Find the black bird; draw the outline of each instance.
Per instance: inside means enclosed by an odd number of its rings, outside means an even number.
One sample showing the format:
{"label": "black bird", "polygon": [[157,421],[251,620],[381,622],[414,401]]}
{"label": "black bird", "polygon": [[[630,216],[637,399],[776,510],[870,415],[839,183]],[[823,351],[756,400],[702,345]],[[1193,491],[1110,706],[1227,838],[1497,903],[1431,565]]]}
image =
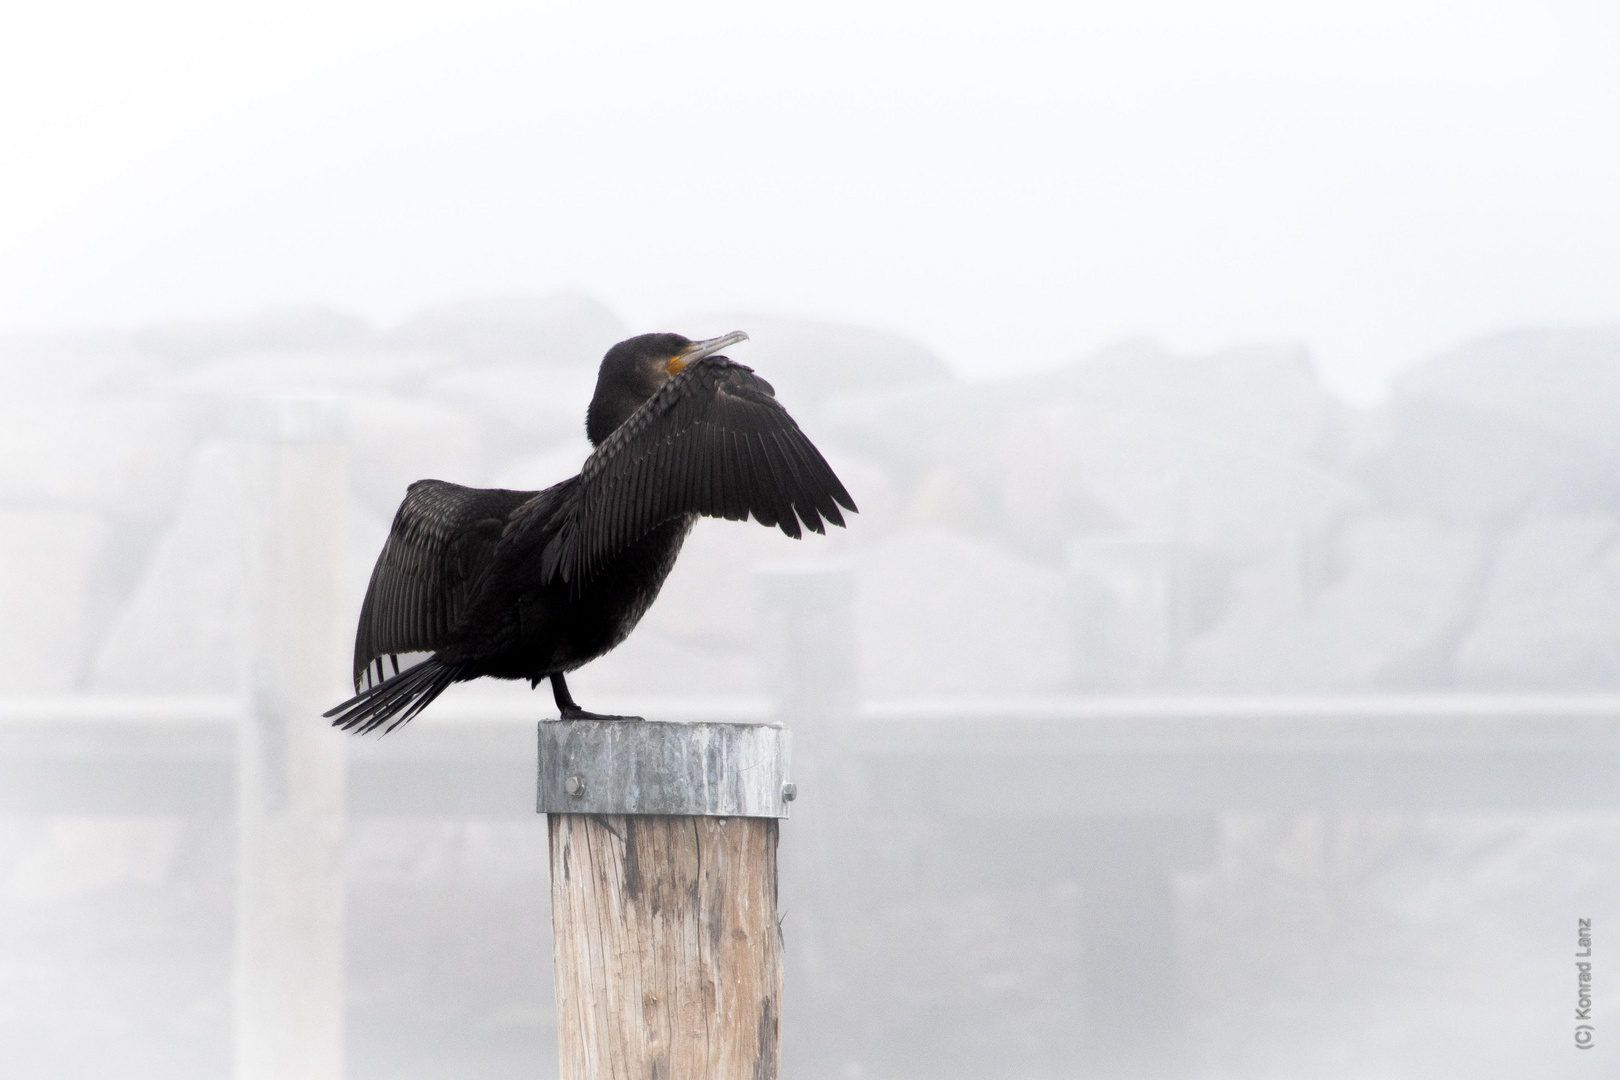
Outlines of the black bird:
{"label": "black bird", "polygon": [[[595,715],[577,706],[569,692],[564,675],[620,645],[651,605],[698,515],[757,521],[799,539],[803,527],[823,534],[823,520],[845,525],[839,507],[857,509],[826,461],[775,398],[771,385],[718,351],[748,338],[740,331],[700,342],[672,333],[641,335],[617,344],[606,353],[586,416],[586,435],[595,448],[579,475],[539,492],[470,488],[433,479],[411,483],[375,567],[360,616],[354,655],[356,696],[324,714],[343,729],[390,730],[412,719],[452,683],[484,676],[550,682],[562,719],[640,719]],[[414,651],[432,655],[401,671],[397,657]]]}

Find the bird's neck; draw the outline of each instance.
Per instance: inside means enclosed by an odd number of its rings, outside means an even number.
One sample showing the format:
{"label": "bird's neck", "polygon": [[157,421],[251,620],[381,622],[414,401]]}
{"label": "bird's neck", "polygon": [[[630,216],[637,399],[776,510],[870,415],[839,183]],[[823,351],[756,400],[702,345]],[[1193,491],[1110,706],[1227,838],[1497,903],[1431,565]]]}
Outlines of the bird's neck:
{"label": "bird's neck", "polygon": [[586,425],[586,435],[593,446],[598,446],[645,402],[646,397],[617,387],[604,387],[599,385],[587,410]]}

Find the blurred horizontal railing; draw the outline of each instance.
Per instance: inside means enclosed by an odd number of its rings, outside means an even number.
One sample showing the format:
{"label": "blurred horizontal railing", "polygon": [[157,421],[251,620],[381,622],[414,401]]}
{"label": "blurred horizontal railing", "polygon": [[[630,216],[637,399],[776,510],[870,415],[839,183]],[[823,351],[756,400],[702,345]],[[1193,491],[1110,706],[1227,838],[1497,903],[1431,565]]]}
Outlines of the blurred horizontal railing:
{"label": "blurred horizontal railing", "polygon": [[[863,703],[852,719],[796,728],[798,742],[861,780],[840,788],[866,812],[927,810],[1022,817],[1202,813],[1236,810],[1596,809],[1620,805],[1620,694],[1408,695],[1233,696],[1149,695],[1045,697],[1018,700],[924,699]],[[16,816],[81,815],[232,814],[237,733],[248,706],[230,697],[72,696],[0,699],[0,813]],[[533,814],[536,708],[524,701],[443,701],[403,732],[347,741],[349,810],[361,816],[512,817]],[[760,721],[773,713],[765,698],[624,700],[621,707],[660,719]]]}
{"label": "blurred horizontal railing", "polygon": [[[15,816],[144,815],[228,815],[235,812],[234,787],[238,730],[247,717],[248,702],[228,697],[67,696],[0,699],[0,814]],[[347,750],[349,811],[363,816],[490,817],[533,816],[537,709],[519,702],[446,701],[406,729],[386,737],[334,735]],[[771,710],[764,700],[731,699],[716,701],[626,701],[624,705],[666,719],[758,720]]]}
{"label": "blurred horizontal railing", "polygon": [[14,816],[36,816],[206,814],[234,814],[236,730],[246,716],[244,703],[223,697],[154,697],[69,695],[58,697],[0,699],[0,812]]}
{"label": "blurred horizontal railing", "polygon": [[881,808],[924,799],[962,812],[1032,817],[1219,813],[1223,811],[1334,811],[1570,809],[1620,807],[1620,694],[1449,694],[1232,696],[1148,695],[1049,698],[1019,701],[924,700],[867,704],[847,732],[846,751],[883,780],[862,785]]}

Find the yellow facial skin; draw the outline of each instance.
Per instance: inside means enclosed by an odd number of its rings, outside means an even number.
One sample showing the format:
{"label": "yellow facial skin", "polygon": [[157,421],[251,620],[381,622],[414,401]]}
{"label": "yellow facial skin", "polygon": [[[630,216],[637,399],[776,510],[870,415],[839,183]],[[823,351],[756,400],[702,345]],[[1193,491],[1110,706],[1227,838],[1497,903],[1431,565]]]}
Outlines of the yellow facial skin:
{"label": "yellow facial skin", "polygon": [[748,335],[740,330],[715,338],[692,342],[666,362],[665,369],[670,378],[677,375],[691,363],[717,353],[721,349],[729,345],[748,340]]}

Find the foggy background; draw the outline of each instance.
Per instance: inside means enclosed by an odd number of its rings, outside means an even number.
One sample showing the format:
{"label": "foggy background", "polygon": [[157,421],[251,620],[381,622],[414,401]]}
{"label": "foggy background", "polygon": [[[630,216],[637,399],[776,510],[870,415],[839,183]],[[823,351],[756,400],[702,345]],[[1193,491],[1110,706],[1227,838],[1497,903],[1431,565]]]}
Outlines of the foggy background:
{"label": "foggy background", "polygon": [[[1588,715],[1592,755],[1612,754],[1620,689],[1620,231],[1616,15],[1600,5],[1370,5],[1305,12],[1279,6],[723,8],[293,5],[261,8],[166,4],[136,10],[80,4],[7,15],[0,47],[0,739],[69,702],[244,694],[246,485],[237,458],[260,401],[329,402],[347,448],[345,627],[406,484],[421,477],[537,489],[577,471],[596,364],[612,342],[646,330],[752,334],[730,354],[767,377],[861,505],[848,531],[795,543],[755,525],[701,522],[658,602],[629,642],[572,680],[588,709],[771,715],[770,576],[797,564],[847,576],[855,687],[842,743],[803,724],[795,752],[865,744],[908,716],[966,716],[993,733],[1025,714],[1079,727],[1098,710],[1137,716],[1145,738],[1184,701],[1232,720],[1239,748],[1331,701],[1349,717],[1343,739],[1378,736],[1377,710],[1504,710],[1529,761],[1540,715]],[[1615,1007],[1599,965],[1597,1051],[1570,1045],[1575,919],[1615,926],[1620,825],[1609,784],[1572,776],[1569,790],[1507,754],[1490,793],[1382,806],[1304,772],[1291,810],[1199,801],[1008,820],[882,811],[878,839],[840,833],[888,796],[869,764],[804,791],[800,864],[840,884],[834,900],[784,880],[789,955],[783,1074],[794,1077],[1108,1076],[1140,1067],[1196,1077],[1589,1076],[1612,1066]],[[170,813],[82,814],[11,799],[0,826],[0,1044],[8,1076],[220,1076],[231,1072],[232,823]],[[355,815],[347,836],[347,1069],[352,1077],[547,1076],[555,1051],[542,819]],[[1143,1044],[1162,1026],[1174,1052],[1108,1055],[1099,967],[1139,995],[1145,978],[1163,986],[1163,1015],[1119,1021]],[[544,689],[460,686],[393,740],[478,715],[551,715]],[[1131,896],[1146,867],[1140,925],[1105,925],[1098,897]],[[1007,795],[1050,808],[1051,786]]]}

